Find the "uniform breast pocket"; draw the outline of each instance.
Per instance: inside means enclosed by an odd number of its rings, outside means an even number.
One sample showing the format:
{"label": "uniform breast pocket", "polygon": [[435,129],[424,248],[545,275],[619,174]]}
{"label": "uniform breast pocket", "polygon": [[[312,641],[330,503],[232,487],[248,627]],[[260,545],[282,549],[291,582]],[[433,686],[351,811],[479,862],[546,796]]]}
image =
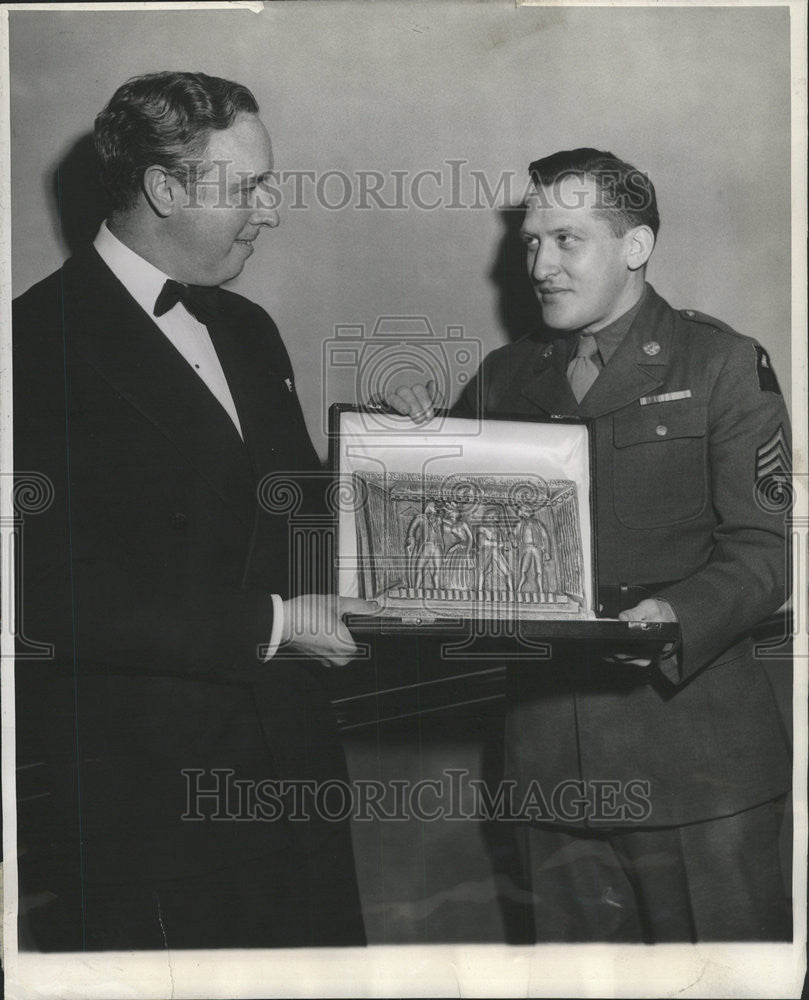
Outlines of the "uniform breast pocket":
{"label": "uniform breast pocket", "polygon": [[694,518],[702,512],[707,501],[708,490],[706,421],[707,413],[705,404],[683,401],[683,405],[672,403],[635,408],[616,414],[613,419],[613,443],[614,503],[617,519],[628,527],[647,528],[668,525]]}

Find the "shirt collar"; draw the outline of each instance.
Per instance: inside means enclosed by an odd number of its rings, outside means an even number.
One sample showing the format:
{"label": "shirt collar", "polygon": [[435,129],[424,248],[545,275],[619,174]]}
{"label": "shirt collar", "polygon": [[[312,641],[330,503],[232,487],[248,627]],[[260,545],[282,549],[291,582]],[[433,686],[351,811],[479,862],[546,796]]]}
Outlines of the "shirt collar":
{"label": "shirt collar", "polygon": [[[644,284],[642,294],[636,303],[628,310],[607,326],[597,331],[594,335],[602,363],[606,365],[630,329],[634,320],[639,312],[648,293],[648,284]],[[570,338],[570,357],[574,357],[580,333]]]}
{"label": "shirt collar", "polygon": [[155,302],[168,276],[123,243],[110,231],[105,220],[101,225],[94,241],[94,248],[105,263],[141,307],[149,316],[153,316]]}

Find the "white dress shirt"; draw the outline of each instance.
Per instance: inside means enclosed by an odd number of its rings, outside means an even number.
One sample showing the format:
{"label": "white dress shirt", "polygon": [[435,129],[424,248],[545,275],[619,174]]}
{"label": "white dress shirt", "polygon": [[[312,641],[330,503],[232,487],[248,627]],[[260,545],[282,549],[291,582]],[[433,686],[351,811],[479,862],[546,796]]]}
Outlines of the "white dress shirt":
{"label": "white dress shirt", "polygon": [[189,313],[180,301],[160,317],[154,316],[154,306],[168,276],[124,244],[112,234],[104,221],[94,241],[94,247],[106,264],[201,379],[229,416],[243,440],[240,422],[225,375],[206,326]]}
{"label": "white dress shirt", "polygon": [[[105,221],[101,225],[94,241],[94,248],[116,277],[200,378],[231,419],[242,440],[243,436],[238,414],[222,367],[206,326],[190,314],[182,303],[178,302],[159,318],[154,315],[155,302],[169,276],[165,274],[127,246],[111,233]],[[282,598],[272,593],[273,619],[269,643],[263,648],[265,662],[274,655],[280,643],[284,619]]]}

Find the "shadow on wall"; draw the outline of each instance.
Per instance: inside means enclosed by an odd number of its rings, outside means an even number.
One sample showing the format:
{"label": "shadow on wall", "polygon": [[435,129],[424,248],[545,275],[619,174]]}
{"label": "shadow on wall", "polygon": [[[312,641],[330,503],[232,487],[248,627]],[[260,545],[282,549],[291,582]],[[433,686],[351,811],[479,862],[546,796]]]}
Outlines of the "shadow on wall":
{"label": "shadow on wall", "polygon": [[503,229],[501,238],[494,262],[488,276],[497,289],[498,297],[497,307],[499,319],[509,341],[513,342],[527,335],[535,336],[542,340],[552,340],[554,336],[543,324],[539,305],[534,294],[527,272],[525,250],[519,234],[525,211],[523,207],[502,208],[498,212]]}
{"label": "shadow on wall", "polygon": [[46,183],[46,194],[51,204],[56,238],[62,247],[72,255],[93,240],[101,222],[107,215],[108,203],[99,180],[98,159],[94,149],[92,133],[86,133],[77,140],[65,155],[57,163]]}

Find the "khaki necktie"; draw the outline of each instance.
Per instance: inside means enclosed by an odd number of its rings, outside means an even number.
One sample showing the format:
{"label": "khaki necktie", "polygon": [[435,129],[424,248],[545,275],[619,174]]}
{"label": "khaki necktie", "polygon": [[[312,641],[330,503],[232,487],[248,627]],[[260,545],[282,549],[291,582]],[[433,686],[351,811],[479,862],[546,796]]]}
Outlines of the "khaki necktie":
{"label": "khaki necktie", "polygon": [[601,369],[598,347],[595,336],[591,334],[581,334],[579,340],[575,356],[567,366],[567,377],[577,402],[581,402],[596,379]]}

